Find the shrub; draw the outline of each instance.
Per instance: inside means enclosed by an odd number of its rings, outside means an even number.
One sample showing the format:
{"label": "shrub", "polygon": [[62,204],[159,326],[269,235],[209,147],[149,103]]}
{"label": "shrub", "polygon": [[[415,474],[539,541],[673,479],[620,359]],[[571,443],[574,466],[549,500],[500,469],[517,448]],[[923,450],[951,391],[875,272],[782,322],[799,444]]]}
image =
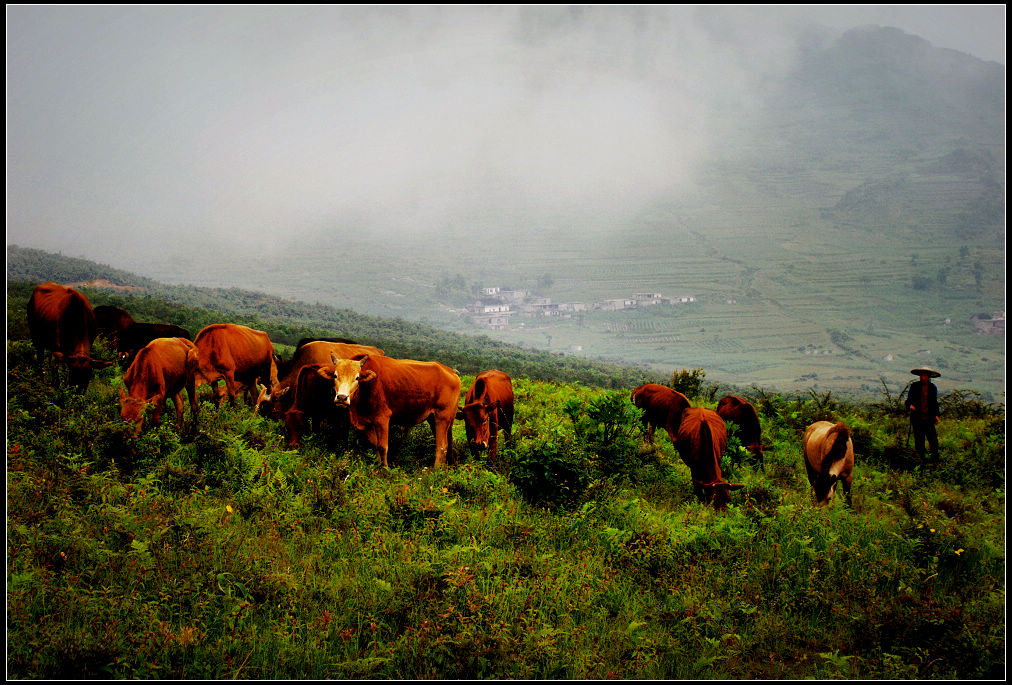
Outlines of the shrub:
{"label": "shrub", "polygon": [[588,464],[581,453],[575,449],[574,441],[556,434],[540,437],[518,444],[513,454],[509,478],[528,501],[537,504],[566,507],[575,504],[583,494],[591,480]]}
{"label": "shrub", "polygon": [[638,424],[638,411],[628,400],[627,394],[623,391],[609,391],[601,394],[585,403],[576,398],[569,399],[562,408],[572,421],[579,448],[585,453],[587,461],[604,477],[615,475],[629,475],[642,465],[640,454],[638,450],[639,442],[635,437]]}

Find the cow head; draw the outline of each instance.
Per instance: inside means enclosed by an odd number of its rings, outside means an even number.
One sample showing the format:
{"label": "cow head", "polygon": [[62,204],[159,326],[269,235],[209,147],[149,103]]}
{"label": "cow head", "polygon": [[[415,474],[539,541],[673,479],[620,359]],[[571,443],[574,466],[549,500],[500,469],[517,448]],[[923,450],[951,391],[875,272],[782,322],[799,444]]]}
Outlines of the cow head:
{"label": "cow head", "polygon": [[144,410],[149,404],[147,401],[132,397],[127,396],[122,387],[120,388],[121,412],[121,418],[125,421],[135,423],[134,437],[140,433],[144,418]]}
{"label": "cow head", "polygon": [[492,403],[486,396],[473,402],[464,405],[458,413],[458,418],[464,420],[468,443],[472,447],[484,449],[488,449],[491,434],[490,427],[490,414],[498,409],[498,403]]}
{"label": "cow head", "polygon": [[353,398],[357,395],[360,384],[372,382],[377,376],[375,371],[363,369],[363,365],[368,359],[368,355],[361,355],[353,359],[339,359],[336,354],[331,353],[332,368],[327,367],[321,368],[319,373],[334,382],[334,402],[336,406],[345,408],[350,406]]}
{"label": "cow head", "polygon": [[704,483],[698,480],[693,480],[694,484],[703,490],[705,500],[713,503],[715,509],[720,510],[725,509],[730,500],[730,491],[744,488],[744,484],[733,484],[723,480],[715,481],[711,483]]}
{"label": "cow head", "polygon": [[93,369],[110,366],[112,362],[94,359],[86,354],[77,354],[69,355],[54,350],[53,355],[57,361],[66,365],[68,369],[69,383],[83,390],[87,388],[93,374]]}

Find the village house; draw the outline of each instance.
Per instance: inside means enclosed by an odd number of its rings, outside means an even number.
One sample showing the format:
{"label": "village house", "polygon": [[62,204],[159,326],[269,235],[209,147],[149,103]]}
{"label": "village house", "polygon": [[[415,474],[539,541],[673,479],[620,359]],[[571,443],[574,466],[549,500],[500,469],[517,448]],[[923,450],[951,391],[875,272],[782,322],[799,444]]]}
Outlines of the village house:
{"label": "village house", "polygon": [[1005,335],[1005,311],[993,313],[990,317],[986,314],[976,314],[970,317],[971,323],[978,332],[986,334],[997,335]]}
{"label": "village house", "polygon": [[467,310],[474,325],[503,330],[508,328],[510,317],[515,315],[535,317],[560,318],[571,318],[573,313],[591,311],[614,311],[660,304],[678,304],[695,302],[696,298],[692,296],[665,297],[659,292],[636,293],[631,297],[617,298],[591,303],[575,302],[553,303],[550,298],[542,296],[531,296],[528,290],[504,290],[499,287],[492,286],[481,288],[479,299],[471,306]]}

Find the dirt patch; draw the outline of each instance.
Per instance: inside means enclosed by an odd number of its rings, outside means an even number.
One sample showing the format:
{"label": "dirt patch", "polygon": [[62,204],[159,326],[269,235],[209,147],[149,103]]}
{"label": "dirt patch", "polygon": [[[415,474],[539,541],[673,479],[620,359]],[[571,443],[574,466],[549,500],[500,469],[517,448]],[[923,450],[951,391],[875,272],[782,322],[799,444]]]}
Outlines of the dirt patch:
{"label": "dirt patch", "polygon": [[80,288],[78,287],[99,288],[121,291],[133,291],[141,289],[137,286],[129,286],[116,284],[106,279],[95,279],[88,281],[84,281],[67,284],[71,287]]}

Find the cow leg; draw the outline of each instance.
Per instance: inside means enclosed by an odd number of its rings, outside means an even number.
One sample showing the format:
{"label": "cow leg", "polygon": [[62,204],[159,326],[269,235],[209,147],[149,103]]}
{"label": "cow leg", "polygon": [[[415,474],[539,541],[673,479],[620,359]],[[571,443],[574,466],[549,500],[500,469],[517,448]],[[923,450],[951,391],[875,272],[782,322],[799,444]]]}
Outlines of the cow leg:
{"label": "cow leg", "polygon": [[303,412],[295,410],[289,410],[285,415],[285,422],[288,435],[288,447],[293,448],[298,447],[300,438],[304,428],[304,417]]}
{"label": "cow leg", "polygon": [[508,444],[512,443],[512,430],[514,418],[514,413],[512,409],[507,410],[500,410],[502,419],[501,424],[504,436],[504,441]]}
{"label": "cow leg", "polygon": [[174,395],[173,396],[173,403],[175,408],[177,423],[177,430],[182,431],[183,423],[184,407],[182,397],[182,390],[181,390]]}
{"label": "cow leg", "polygon": [[367,440],[372,444],[376,451],[380,466],[384,468],[388,468],[387,458],[388,454],[389,432],[389,425],[388,421],[379,420],[375,422],[366,433]]}
{"label": "cow leg", "polygon": [[654,442],[654,428],[646,415],[641,416],[641,421],[643,428],[643,432],[645,436],[648,443],[652,445]]}
{"label": "cow leg", "polygon": [[439,467],[446,466],[448,457],[452,457],[452,442],[451,438],[452,424],[452,417],[448,422],[444,419],[440,420],[433,416],[429,418],[433,429],[436,445],[436,449],[434,467]]}
{"label": "cow leg", "polygon": [[190,376],[185,383],[185,390],[186,390],[190,407],[191,421],[195,429],[197,424],[198,410],[198,404],[196,394],[196,384],[195,377]]}
{"label": "cow leg", "polygon": [[160,425],[160,421],[162,412],[165,408],[166,398],[164,395],[156,397],[154,403],[154,408],[151,420],[151,425],[156,426]]}
{"label": "cow leg", "polygon": [[231,407],[235,407],[235,399],[238,392],[238,386],[236,381],[232,372],[229,372],[224,375],[225,384],[227,391],[229,403]]}

